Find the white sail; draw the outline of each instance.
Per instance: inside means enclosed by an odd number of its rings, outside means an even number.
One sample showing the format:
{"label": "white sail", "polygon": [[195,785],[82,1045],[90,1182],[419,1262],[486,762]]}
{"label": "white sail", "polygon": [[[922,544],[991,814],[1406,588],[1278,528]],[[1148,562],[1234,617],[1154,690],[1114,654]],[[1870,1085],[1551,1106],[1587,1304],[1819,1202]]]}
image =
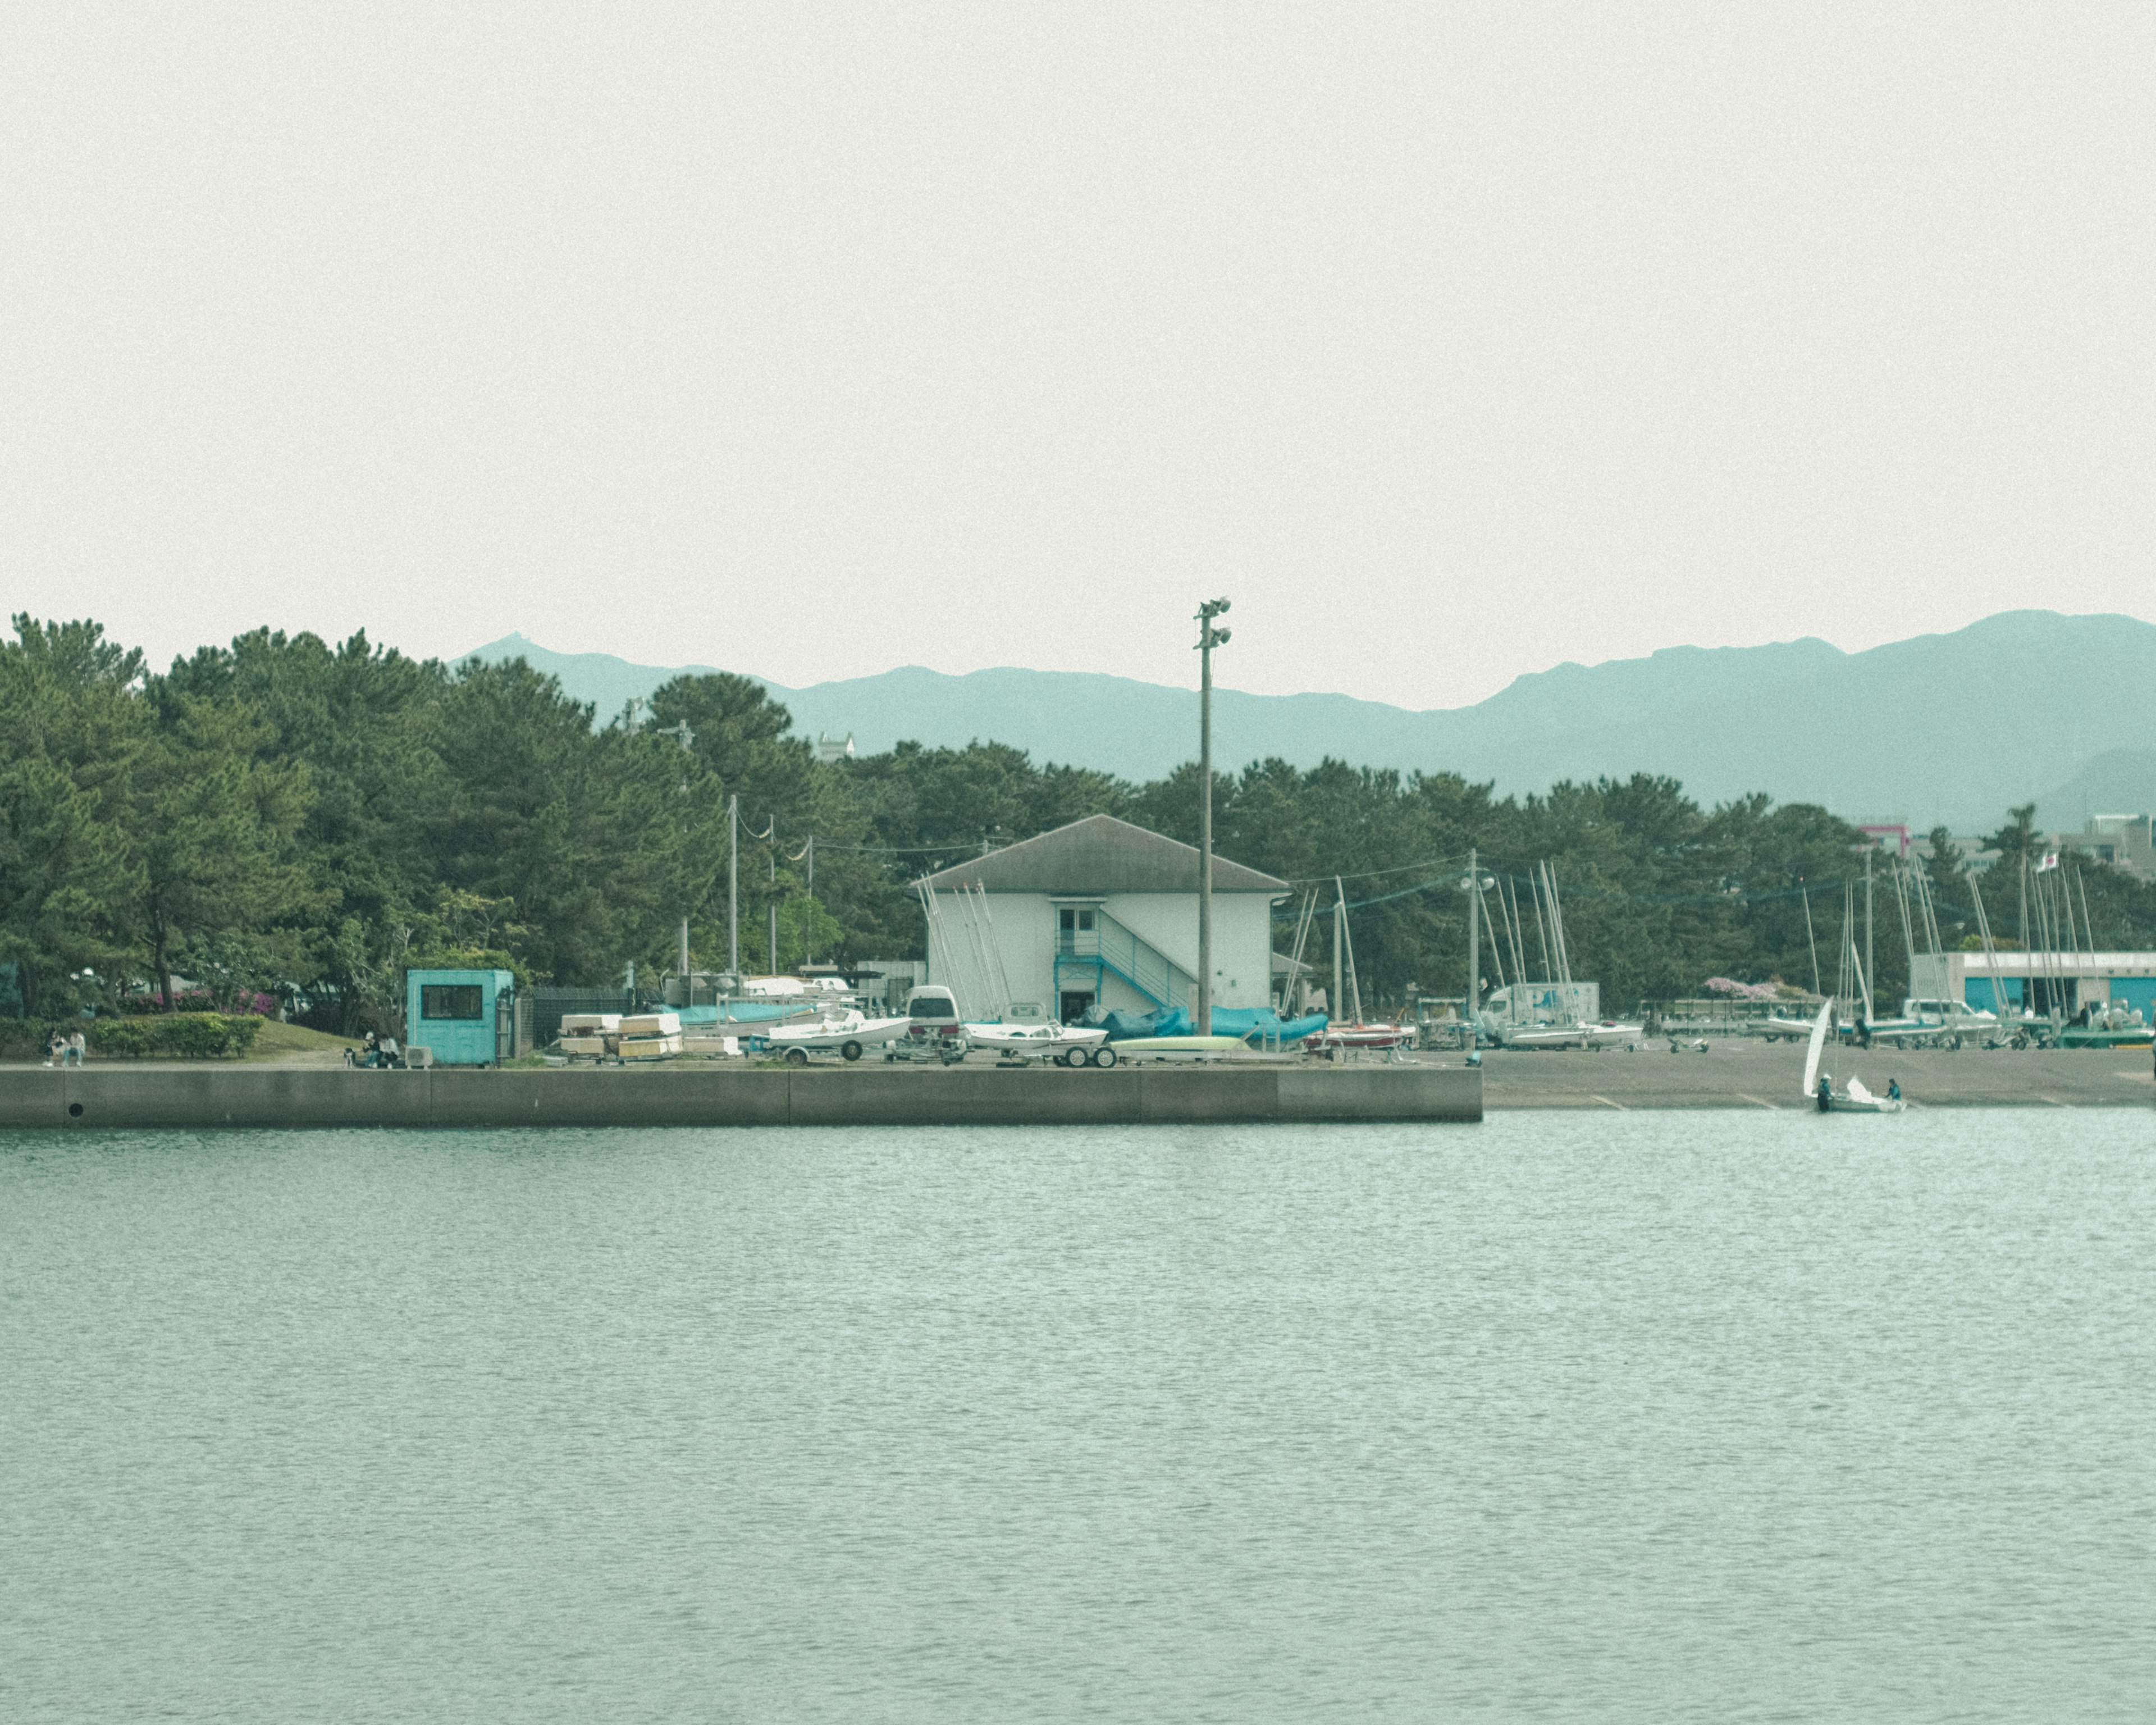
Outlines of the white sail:
{"label": "white sail", "polygon": [[1830,1000],[1823,1004],[1812,1028],[1804,1076],[1803,1094],[1808,1101],[1814,1096],[1825,1040],[1833,1004]]}

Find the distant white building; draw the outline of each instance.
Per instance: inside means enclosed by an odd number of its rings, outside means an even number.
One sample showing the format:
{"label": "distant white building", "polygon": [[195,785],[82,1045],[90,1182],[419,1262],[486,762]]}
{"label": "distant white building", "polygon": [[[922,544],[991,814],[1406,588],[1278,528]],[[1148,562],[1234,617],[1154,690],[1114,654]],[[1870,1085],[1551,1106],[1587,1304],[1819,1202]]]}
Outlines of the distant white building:
{"label": "distant white building", "polygon": [[[1098,814],[953,866],[917,884],[932,894],[930,980],[952,987],[966,1015],[991,1013],[1007,1004],[1033,1005],[1061,1021],[1074,1021],[1095,1005],[1137,1013],[1194,1005],[1197,963],[1199,854],[1195,848],[1109,816]],[[1214,866],[1213,1004],[1256,1009],[1271,1004],[1271,906],[1291,891],[1289,883],[1215,855]]]}
{"label": "distant white building", "polygon": [[819,761],[829,763],[854,757],[856,752],[854,735],[850,732],[842,740],[819,731],[814,747]]}
{"label": "distant white building", "polygon": [[1961,1001],[1981,1009],[1997,1010],[2003,994],[2006,1011],[2074,1014],[2084,1006],[2120,1003],[2156,1019],[2156,952],[1999,952],[1989,956],[1981,952],[1957,951],[1914,956],[1909,993],[1917,999]]}
{"label": "distant white building", "polygon": [[2144,814],[2097,814],[2087,819],[2082,833],[2058,833],[2051,841],[2056,848],[2071,847],[2095,860],[2118,866],[2143,880],[2156,879],[2156,820]]}

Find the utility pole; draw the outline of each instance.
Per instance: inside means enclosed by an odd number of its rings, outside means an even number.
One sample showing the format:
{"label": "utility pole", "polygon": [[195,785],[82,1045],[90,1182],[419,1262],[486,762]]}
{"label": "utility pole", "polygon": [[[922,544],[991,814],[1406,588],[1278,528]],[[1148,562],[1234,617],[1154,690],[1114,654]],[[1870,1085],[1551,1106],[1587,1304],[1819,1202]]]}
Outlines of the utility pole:
{"label": "utility pole", "polygon": [[1200,759],[1199,944],[1195,1034],[1211,1035],[1212,955],[1212,765],[1210,706],[1212,688],[1211,652],[1230,639],[1230,630],[1215,628],[1214,619],[1230,608],[1230,602],[1225,598],[1202,603],[1197,619],[1202,627],[1197,649],[1201,653],[1201,747]]}
{"label": "utility pole", "polygon": [[738,794],[730,797],[729,809],[729,976],[737,981],[739,976],[737,901],[738,898],[738,835],[739,822]]}
{"label": "utility pole", "polygon": [[[684,1005],[693,1005],[693,993],[689,980],[691,963],[690,919],[685,915],[680,921],[679,933],[678,970],[682,980]],[[693,752],[694,732],[685,718],[672,727],[663,727],[662,733],[675,737],[685,754]],[[680,788],[685,795],[689,788],[685,777]]]}

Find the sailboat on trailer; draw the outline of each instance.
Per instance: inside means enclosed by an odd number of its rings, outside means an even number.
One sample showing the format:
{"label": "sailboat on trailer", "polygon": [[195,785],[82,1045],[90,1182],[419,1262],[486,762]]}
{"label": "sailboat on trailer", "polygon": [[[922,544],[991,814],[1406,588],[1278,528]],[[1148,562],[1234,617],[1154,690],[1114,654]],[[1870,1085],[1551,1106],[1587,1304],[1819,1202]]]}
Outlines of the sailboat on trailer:
{"label": "sailboat on trailer", "polygon": [[[1353,1018],[1351,1021],[1330,1023],[1305,1040],[1305,1049],[1312,1051],[1327,1051],[1338,1049],[1396,1050],[1409,1043],[1414,1035],[1414,1028],[1391,1022],[1366,1022],[1363,1019],[1342,878],[1336,875],[1335,941],[1336,961],[1344,957],[1347,982],[1353,1004]],[[1330,1004],[1336,1014],[1342,1003],[1336,1000]]]}

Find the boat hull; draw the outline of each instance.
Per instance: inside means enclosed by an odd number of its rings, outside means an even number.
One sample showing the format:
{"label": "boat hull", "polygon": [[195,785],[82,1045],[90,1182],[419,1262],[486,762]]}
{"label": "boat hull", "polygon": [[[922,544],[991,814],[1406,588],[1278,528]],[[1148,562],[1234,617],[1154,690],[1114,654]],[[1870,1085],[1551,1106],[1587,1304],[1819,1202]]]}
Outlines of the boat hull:
{"label": "boat hull", "polygon": [[1389,1050],[1408,1045],[1415,1034],[1411,1028],[1389,1024],[1351,1024],[1329,1026],[1308,1036],[1303,1044],[1306,1049],[1321,1051],[1333,1049]]}
{"label": "boat hull", "polygon": [[2114,1030],[2071,1027],[2060,1032],[2056,1045],[2063,1049],[2079,1048],[2109,1049],[2150,1047],[2156,1033],[2148,1028],[2128,1027]]}
{"label": "boat hull", "polygon": [[1229,1036],[1195,1036],[1130,1039],[1110,1045],[1121,1059],[1197,1060],[1218,1058],[1245,1051],[1243,1039]]}
{"label": "boat hull", "polygon": [[813,1025],[781,1026],[763,1033],[769,1044],[777,1050],[843,1050],[850,1043],[863,1048],[884,1045],[906,1034],[911,1022],[907,1017],[867,1019],[850,1024],[832,1025],[820,1023]]}

